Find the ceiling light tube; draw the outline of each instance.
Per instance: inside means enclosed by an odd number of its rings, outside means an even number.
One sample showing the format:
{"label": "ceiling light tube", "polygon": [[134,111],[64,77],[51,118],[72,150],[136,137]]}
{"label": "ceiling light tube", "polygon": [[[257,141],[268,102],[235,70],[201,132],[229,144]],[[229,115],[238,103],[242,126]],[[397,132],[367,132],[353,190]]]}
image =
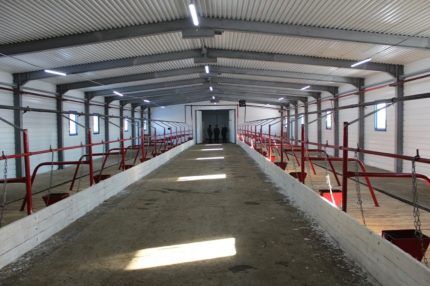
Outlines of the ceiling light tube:
{"label": "ceiling light tube", "polygon": [[189,5],[189,9],[192,19],[194,26],[199,26],[199,20],[197,14],[196,7],[194,3],[190,3]]}
{"label": "ceiling light tube", "polygon": [[305,90],[310,88],[310,86],[308,85],[302,88],[301,89],[301,90]]}
{"label": "ceiling light tube", "polygon": [[212,99],[215,100],[215,96],[212,96]]}
{"label": "ceiling light tube", "polygon": [[205,73],[208,74],[209,74],[210,70],[209,71],[209,66],[207,65],[205,65]]}
{"label": "ceiling light tube", "polygon": [[123,94],[117,91],[113,91],[114,94],[122,97],[125,96]]}
{"label": "ceiling light tube", "polygon": [[144,99],[143,101],[146,103],[150,103],[150,100]]}
{"label": "ceiling light tube", "polygon": [[44,72],[48,73],[62,76],[66,76],[67,74],[63,72],[53,70],[45,69]]}
{"label": "ceiling light tube", "polygon": [[213,87],[211,86],[209,86],[209,90],[212,92],[213,91]]}
{"label": "ceiling light tube", "polygon": [[280,101],[284,100],[284,97],[281,97],[277,99]]}
{"label": "ceiling light tube", "polygon": [[371,61],[373,59],[371,58],[367,58],[367,59],[357,62],[351,65],[351,67],[355,67]]}

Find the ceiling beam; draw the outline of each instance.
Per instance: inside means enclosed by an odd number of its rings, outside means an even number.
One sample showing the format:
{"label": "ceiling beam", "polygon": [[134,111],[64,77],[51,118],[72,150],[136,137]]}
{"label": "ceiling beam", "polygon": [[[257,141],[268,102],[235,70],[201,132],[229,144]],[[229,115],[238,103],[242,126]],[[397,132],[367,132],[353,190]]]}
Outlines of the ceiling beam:
{"label": "ceiling beam", "polygon": [[[344,68],[362,70],[368,70],[386,72],[394,75],[396,69],[396,65],[369,62],[358,66],[354,68],[349,67],[356,61],[336,59],[332,59],[299,55],[286,55],[258,52],[249,52],[228,50],[212,49],[207,49],[207,58],[216,60],[218,57],[236,59],[264,61],[310,65]],[[153,63],[186,59],[202,59],[202,50],[195,49],[186,51],[175,52],[144,56],[134,57],[112,60],[69,66],[58,67],[53,69],[69,74],[76,74],[94,71],[134,66]],[[23,80],[20,84],[32,80],[47,78],[55,76],[55,75],[47,73],[42,70],[37,71],[18,73],[14,75]]]}
{"label": "ceiling beam", "polygon": [[[166,89],[172,89],[180,87],[205,85],[207,89],[210,84],[220,84],[243,87],[251,86],[256,90],[261,90],[263,93],[265,88],[272,90],[276,90],[299,95],[300,96],[312,95],[307,91],[301,91],[300,89],[304,84],[298,84],[281,82],[265,81],[259,81],[231,78],[217,78],[205,79],[201,78],[197,79],[185,80],[169,81],[157,83],[138,85],[116,88],[115,90],[126,95],[130,93],[138,93],[142,94],[147,91],[158,91]],[[100,96],[109,96],[113,95],[113,89],[97,90],[88,93],[91,97]],[[336,87],[318,86],[313,86],[314,89],[321,88],[321,91],[334,91]]]}
{"label": "ceiling beam", "polygon": [[[276,79],[297,80],[297,79],[305,81],[323,81],[356,85],[359,79],[359,78],[337,76],[318,74],[301,73],[284,71],[251,69],[219,66],[211,66],[210,73],[206,76],[214,76],[218,74],[232,74],[258,76],[270,77]],[[203,67],[198,66],[196,67],[192,67],[172,70],[151,72],[134,74],[113,77],[93,79],[95,80],[80,81],[63,84],[58,85],[58,88],[64,92],[70,90],[94,87],[102,85],[106,85],[153,79],[164,78],[188,74],[203,74],[204,70]]]}
{"label": "ceiling beam", "polygon": [[[300,82],[300,84],[296,83],[282,82],[275,81],[257,80],[244,79],[234,78],[212,77],[209,82],[220,83],[233,84],[249,86],[265,86],[273,88],[279,88],[299,90],[307,85]],[[334,90],[335,86],[314,85],[310,85],[309,89],[306,91],[325,91],[334,94]]]}
{"label": "ceiling beam", "polygon": [[300,64],[305,65],[311,65],[332,67],[362,70],[367,70],[385,72],[392,74],[394,74],[396,69],[396,65],[370,62],[352,68],[351,65],[357,62],[353,60],[334,59],[310,56],[298,55],[277,54],[271,53],[227,50],[217,49],[207,49],[207,57],[212,58],[225,58],[236,59],[251,60],[284,63]]}
{"label": "ceiling beam", "polygon": [[196,29],[191,23],[189,19],[182,19],[173,21],[131,26],[84,33],[39,40],[2,45],[0,47],[0,52],[7,55],[14,55],[38,52],[46,50],[57,49],[78,46],[139,37],[151,36],[164,33],[183,32],[183,37],[190,38],[212,37],[224,31],[232,31],[252,33],[257,33],[282,36],[328,40],[354,42],[422,49],[430,49],[430,43],[429,38],[410,36],[403,36],[397,35],[326,28],[287,24],[268,23],[253,21],[218,19],[200,17],[200,27]]}

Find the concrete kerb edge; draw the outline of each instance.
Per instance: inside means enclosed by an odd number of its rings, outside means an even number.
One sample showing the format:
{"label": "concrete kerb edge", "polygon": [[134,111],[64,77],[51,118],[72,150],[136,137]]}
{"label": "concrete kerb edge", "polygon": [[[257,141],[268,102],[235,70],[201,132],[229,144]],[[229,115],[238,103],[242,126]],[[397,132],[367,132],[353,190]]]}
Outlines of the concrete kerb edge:
{"label": "concrete kerb edge", "polygon": [[[152,159],[139,164],[106,180],[105,180],[51,206],[43,209],[29,216],[23,218],[1,228],[0,229],[0,242],[8,242],[0,244],[0,269],[14,261],[26,253],[92,210],[109,198],[117,194],[132,184],[146,176],[150,173],[166,163],[170,160],[195,144],[194,139],[172,149]],[[62,216],[67,215],[61,226],[55,216]],[[71,209],[75,210],[70,217],[69,213]],[[39,224],[44,224],[43,228],[39,228]]]}
{"label": "concrete kerb edge", "polygon": [[[262,171],[276,184],[279,189],[291,202],[295,206],[320,225],[327,233],[331,237],[337,242],[341,249],[353,258],[356,262],[379,282],[383,285],[429,285],[430,277],[430,269],[429,269],[391,243],[374,233],[351,217],[338,209],[325,202],[318,194],[289,175],[246,144],[238,140],[238,144],[257,164]],[[363,254],[360,249],[356,244],[357,239],[366,242],[366,247],[371,242],[373,252],[367,255]],[[352,231],[348,232],[349,227]]]}

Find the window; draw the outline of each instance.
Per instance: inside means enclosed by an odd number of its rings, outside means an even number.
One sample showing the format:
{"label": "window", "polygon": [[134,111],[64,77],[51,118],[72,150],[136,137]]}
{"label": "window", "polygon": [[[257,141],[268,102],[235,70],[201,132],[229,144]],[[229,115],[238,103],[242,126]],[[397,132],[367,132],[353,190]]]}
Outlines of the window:
{"label": "window", "polygon": [[128,120],[126,119],[124,119],[123,123],[124,121],[124,132],[128,132],[129,131],[129,127]]}
{"label": "window", "polygon": [[326,129],[331,129],[332,127],[332,113],[329,111],[327,111],[326,114]]}
{"label": "window", "polygon": [[70,114],[69,115],[69,135],[73,136],[78,134],[78,126],[77,124],[78,118],[77,114],[72,113]]}
{"label": "window", "polygon": [[93,134],[99,134],[100,132],[99,116],[95,115],[96,116],[92,116],[93,121],[91,122],[93,123],[92,126]]}
{"label": "window", "polygon": [[301,125],[304,124],[304,116],[302,116],[304,115],[300,116],[300,123]]}
{"label": "window", "polygon": [[386,131],[387,125],[387,118],[386,107],[386,103],[381,103],[376,105],[375,106],[375,110],[379,110],[375,113],[375,117],[374,126],[375,131]]}

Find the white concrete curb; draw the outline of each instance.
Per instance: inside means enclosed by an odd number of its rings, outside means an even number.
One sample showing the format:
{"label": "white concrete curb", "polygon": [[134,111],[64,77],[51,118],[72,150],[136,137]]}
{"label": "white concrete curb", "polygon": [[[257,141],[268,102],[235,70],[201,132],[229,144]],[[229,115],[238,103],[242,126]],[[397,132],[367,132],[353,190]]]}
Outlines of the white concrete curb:
{"label": "white concrete curb", "polygon": [[383,285],[395,285],[404,286],[408,285],[425,286],[430,286],[430,270],[411,256],[359,223],[348,215],[324,201],[318,194],[282,170],[246,144],[238,140],[238,145],[244,149],[247,153],[259,166],[262,171],[271,178],[276,185],[280,188],[281,192],[289,198],[295,206],[311,217],[333,238],[338,242],[339,246],[380,283]]}
{"label": "white concrete curb", "polygon": [[128,186],[139,180],[185,150],[194,145],[193,139],[169,151],[105,180],[51,206],[43,209],[31,215],[16,221],[4,227],[0,228],[0,269],[12,262],[44,241],[93,209],[109,198],[117,194],[123,190]]}

